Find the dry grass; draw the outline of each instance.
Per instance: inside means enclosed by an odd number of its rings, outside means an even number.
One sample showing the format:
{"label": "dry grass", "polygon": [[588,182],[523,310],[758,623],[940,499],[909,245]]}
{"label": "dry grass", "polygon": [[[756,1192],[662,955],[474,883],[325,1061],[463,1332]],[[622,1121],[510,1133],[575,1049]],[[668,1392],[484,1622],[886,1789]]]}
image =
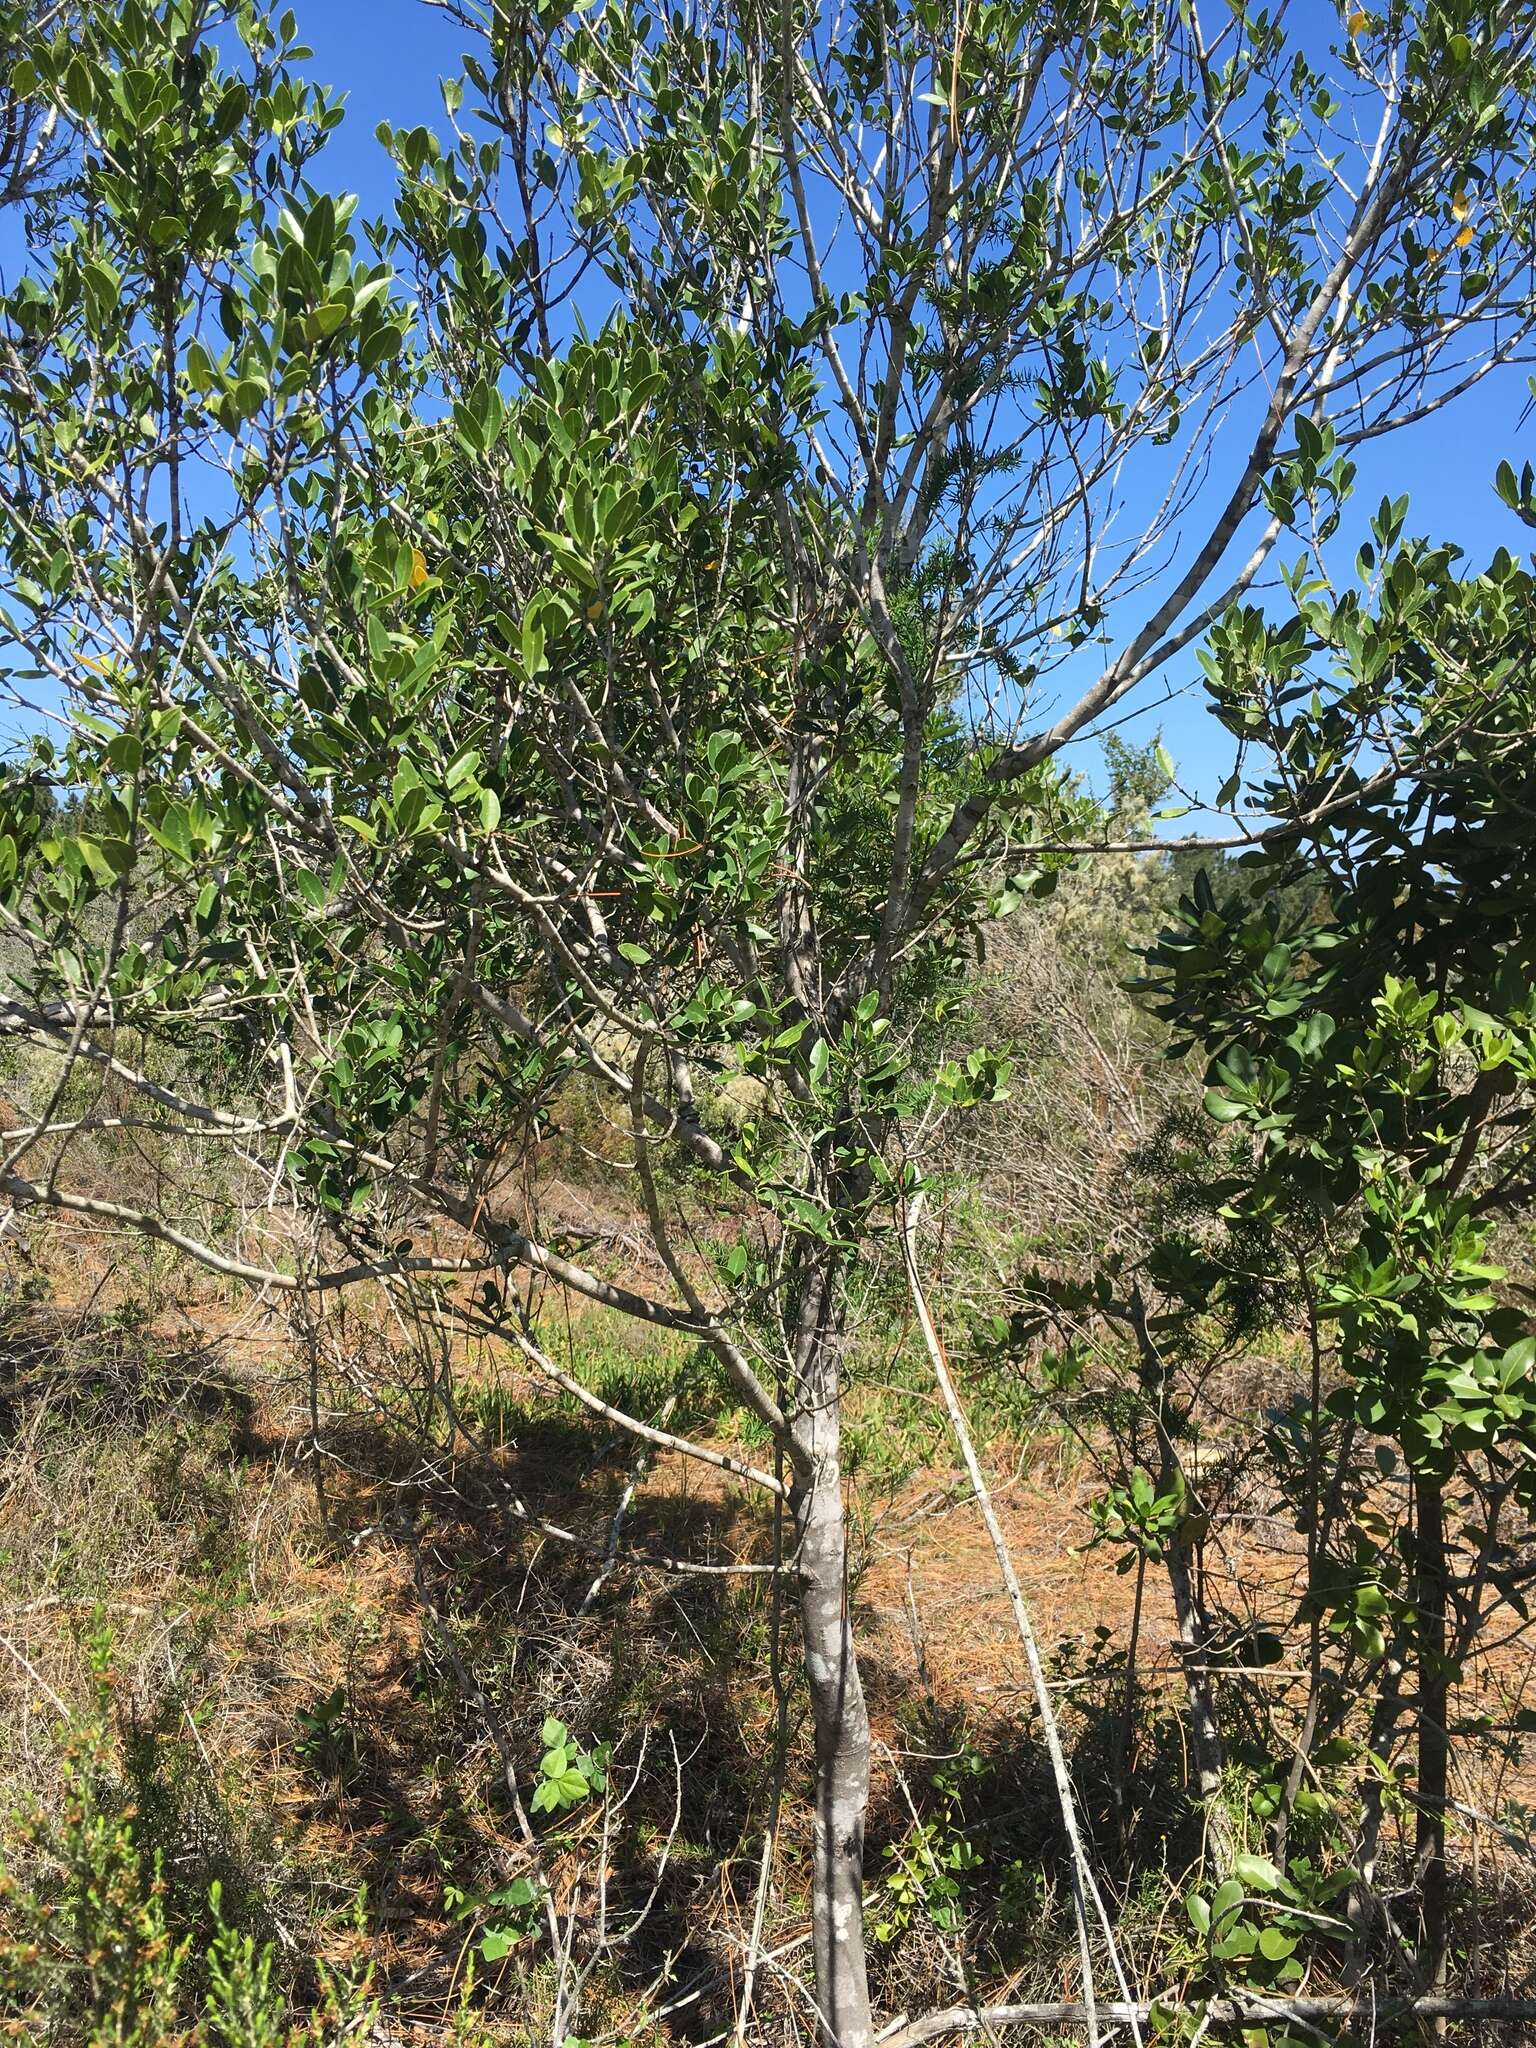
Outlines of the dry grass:
{"label": "dry grass", "polygon": [[[753,2040],[791,2043],[805,2037],[808,1739],[793,1678],[794,1644],[761,1580],[679,1579],[626,1563],[592,1594],[619,1496],[637,1481],[628,1542],[721,1561],[769,1555],[769,1520],[712,1471],[665,1456],[637,1471],[630,1448],[502,1363],[453,1355],[454,1408],[481,1443],[473,1446],[434,1397],[446,1362],[367,1302],[306,1334],[214,1287],[157,1295],[152,1313],[134,1312],[143,1276],[63,1230],[12,1269],[0,1337],[0,1542],[7,1591],[0,1636],[0,1806],[49,1801],[57,1782],[61,1712],[85,1697],[85,1637],[98,1617],[113,1631],[122,1755],[186,1924],[196,1927],[212,1878],[277,1956],[301,2006],[318,1957],[373,1960],[397,2040],[449,2041],[479,1918],[454,1918],[446,1889],[484,1893],[535,1868],[505,1793],[505,1759],[526,1791],[550,1713],[591,1742],[615,1741],[614,1783],[634,1788],[608,1840],[596,1808],[546,1833],[539,1859],[558,1909],[590,1943],[601,1891],[620,1920],[660,1886],[642,1931],[590,1984],[582,2026],[656,2040],[705,2040],[732,2026],[775,1786],[775,1732],[784,1717],[786,1799],[774,1843]],[[1059,1835],[1012,1630],[981,1530],[898,1337],[869,1353],[851,1407],[854,1518],[864,1548],[856,1601],[878,1745],[868,1862],[874,1910],[921,1827],[975,1845],[960,1934],[916,1909],[875,1952],[877,1997],[890,2012],[953,1998],[960,1982],[1051,1998],[1076,1981]],[[992,1390],[987,1432],[1000,1512],[1055,1672],[1095,1844],[1120,1907],[1122,1944],[1146,1982],[1172,1982],[1193,1963],[1176,1880],[1199,1849],[1186,1795],[1168,1605],[1154,1575],[1145,1592],[1138,1680],[1129,1720],[1124,1658],[1135,1586],[1086,1542],[1095,1463],[1020,1398]],[[480,1975],[473,2020],[487,2043],[542,2039],[555,1979],[533,1933]],[[657,1409],[687,1361],[578,1317],[563,1337],[591,1381]],[[1298,1544],[1269,1503],[1234,1484],[1225,1505],[1232,1584],[1289,1598]],[[1526,1897],[1520,1859],[1486,1833],[1478,1839],[1478,1932],[1503,1981],[1524,1965],[1515,1924]],[[687,1396],[694,1430],[726,1430],[706,1376]],[[581,1535],[586,1548],[547,1540],[510,1509],[511,1499]],[[1526,1677],[1506,1662],[1496,1675],[1508,1701],[1524,1701]],[[1521,1790],[1507,1775],[1467,1784],[1482,1799]],[[366,1886],[366,1936],[351,1920]]]}

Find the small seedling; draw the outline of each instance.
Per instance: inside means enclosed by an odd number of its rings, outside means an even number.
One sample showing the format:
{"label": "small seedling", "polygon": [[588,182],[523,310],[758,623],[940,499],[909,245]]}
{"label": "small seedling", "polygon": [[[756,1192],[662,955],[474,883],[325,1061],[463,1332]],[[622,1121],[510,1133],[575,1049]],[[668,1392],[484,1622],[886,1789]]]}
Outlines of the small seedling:
{"label": "small seedling", "polygon": [[540,1734],[545,1748],[539,1766],[539,1779],[530,1802],[534,1812],[557,1814],[578,1805],[590,1796],[606,1789],[605,1766],[609,1752],[606,1744],[589,1753],[577,1747],[565,1724],[555,1717],[546,1718]]}
{"label": "small seedling", "polygon": [[454,1921],[462,1922],[487,1916],[490,1923],[481,1927],[476,1945],[480,1958],[487,1963],[498,1962],[533,1931],[541,1894],[538,1884],[532,1878],[520,1877],[488,1893],[471,1892],[448,1882],[444,1887],[444,1904]]}
{"label": "small seedling", "polygon": [[350,1701],[346,1686],[340,1685],[308,1707],[296,1710],[295,1722],[299,1732],[299,1751],[309,1766],[327,1778],[342,1779],[356,1762],[354,1735],[349,1723]]}

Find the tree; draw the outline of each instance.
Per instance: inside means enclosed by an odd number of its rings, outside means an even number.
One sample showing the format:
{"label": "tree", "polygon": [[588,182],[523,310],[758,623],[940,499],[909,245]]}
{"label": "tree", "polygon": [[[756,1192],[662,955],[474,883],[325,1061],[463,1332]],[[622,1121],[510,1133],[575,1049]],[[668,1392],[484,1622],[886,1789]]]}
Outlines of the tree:
{"label": "tree", "polygon": [[[1257,1331],[1299,1318],[1310,1352],[1310,1388],[1272,1411],[1253,1448],[1274,1499],[1291,1503],[1307,1550],[1295,1618],[1308,1643],[1306,1684],[1292,1753],[1265,1758],[1254,1798],[1282,1872],[1297,1832],[1322,1836],[1336,1867],[1313,1906],[1352,1883],[1358,1934],[1394,1930],[1376,1881],[1383,1792],[1404,1727],[1412,1728],[1419,1990],[1443,1988],[1451,1939],[1446,1830],[1452,1732],[1480,1733],[1474,1709],[1453,1721],[1453,1691],[1496,1603],[1527,1621],[1521,1529],[1536,1508],[1536,1341],[1498,1249],[1510,1221],[1528,1215],[1536,1044],[1536,915],[1527,852],[1536,707],[1529,684],[1536,580],[1503,549],[1479,575],[1462,574],[1455,549],[1403,538],[1407,506],[1384,502],[1357,562],[1358,587],[1330,588],[1298,569],[1289,616],[1233,613],[1211,637],[1210,664],[1221,715],[1249,751],[1252,801],[1272,822],[1218,897],[1202,874],[1148,957],[1144,988],[1182,1042],[1205,1058],[1210,1144],[1186,1148],[1182,1184],[1165,1181],[1147,1252],[1078,1283],[1046,1286],[1022,1325],[1119,1332],[1127,1346],[1142,1414],[1103,1512],[1110,1533],[1168,1568],[1186,1668],[1192,1753],[1223,1879],[1235,1858],[1213,1669],[1221,1652],[1191,1564],[1208,1531],[1220,1484],[1200,1454],[1212,1366]],[[1534,524],[1529,481],[1503,466],[1500,490]],[[1229,1927],[1221,1955],[1241,1974],[1264,1963]],[[1399,1516],[1383,1479],[1406,1472],[1411,1509]],[[1296,1885],[1316,1871],[1309,1839],[1291,1864]]]}
{"label": "tree", "polygon": [[[58,1058],[59,1083],[8,1132],[0,1185],[12,1201],[122,1222],[242,1279],[315,1298],[361,1283],[415,1288],[437,1317],[506,1342],[574,1399],[597,1398],[546,1354],[513,1275],[697,1337],[772,1447],[762,1462],[617,1415],[641,1439],[725,1470],[789,1518],[816,1746],[814,1910],[817,1998],[827,2043],[862,2048],[872,2037],[861,1918],[870,1739],[849,1612],[838,1428],[853,1314],[878,1275],[924,1123],[1000,1088],[1004,1063],[965,1034],[962,977],[980,925],[1049,877],[1088,826],[1053,758],[1230,612],[1297,520],[1327,537],[1360,440],[1422,415],[1528,346],[1532,144],[1529,10],[1442,4],[1349,19],[1334,49],[1293,47],[1272,21],[1008,2],[973,19],[898,0],[849,16],[494,9],[446,102],[448,134],[396,133],[397,217],[369,228],[310,179],[340,106],[304,81],[292,19],[135,0],[39,41],[11,75],[21,101],[68,140],[73,186],[4,309],[6,611],[20,698],[57,729],[6,777],[0,861],[16,976],[6,1026]],[[578,1078],[620,1118],[665,1287],[648,1296],[505,1220],[494,1197],[511,1158],[552,1127]],[[112,1202],[70,1184],[74,1137],[109,1120],[227,1149],[239,1164],[224,1215]],[[271,1234],[281,1187],[325,1230]],[[736,1241],[715,1258],[688,1241],[705,1208]]]}

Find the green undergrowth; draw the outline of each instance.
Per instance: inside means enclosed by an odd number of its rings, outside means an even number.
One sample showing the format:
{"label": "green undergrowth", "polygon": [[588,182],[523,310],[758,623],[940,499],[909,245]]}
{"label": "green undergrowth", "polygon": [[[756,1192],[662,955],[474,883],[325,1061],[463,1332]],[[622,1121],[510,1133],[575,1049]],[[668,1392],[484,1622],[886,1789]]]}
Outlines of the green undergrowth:
{"label": "green undergrowth", "polygon": [[[0,2029],[13,2039],[97,2048],[331,2048],[360,2036],[378,2013],[369,1968],[336,1969],[317,1959],[300,1999],[281,1979],[275,1940],[234,1917],[220,1877],[195,1886],[177,1868],[187,1860],[172,1826],[179,1802],[168,1796],[166,1749],[152,1729],[124,1732],[116,1701],[111,1635],[99,1624],[86,1640],[90,1682],[83,1708],[66,1717],[58,1747],[54,1796],[17,1812],[0,1869]],[[367,1904],[359,1895],[355,1923],[361,1928]]]}

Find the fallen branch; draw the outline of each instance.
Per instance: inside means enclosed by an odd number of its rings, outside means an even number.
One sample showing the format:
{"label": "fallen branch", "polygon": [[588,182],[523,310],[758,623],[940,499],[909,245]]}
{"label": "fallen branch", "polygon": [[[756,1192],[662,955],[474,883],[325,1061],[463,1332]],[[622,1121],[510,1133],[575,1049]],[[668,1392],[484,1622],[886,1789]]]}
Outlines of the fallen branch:
{"label": "fallen branch", "polygon": [[[1480,1998],[1447,1996],[1401,1997],[1340,1996],[1307,1998],[1221,1998],[1202,2003],[1154,2002],[1099,2002],[1094,2010],[1100,2025],[1137,2026],[1148,2023],[1154,2012],[1198,2017],[1214,2025],[1249,2025],[1281,2020],[1311,2028],[1335,2026],[1341,2020],[1379,2025],[1396,2020],[1481,2021],[1515,2023],[1536,2020],[1536,2000],[1507,1997]],[[915,2048],[950,2034],[968,2035],[1006,2025],[1087,2025],[1090,2009],[1080,2001],[948,2008],[880,2033],[877,2048]]]}

